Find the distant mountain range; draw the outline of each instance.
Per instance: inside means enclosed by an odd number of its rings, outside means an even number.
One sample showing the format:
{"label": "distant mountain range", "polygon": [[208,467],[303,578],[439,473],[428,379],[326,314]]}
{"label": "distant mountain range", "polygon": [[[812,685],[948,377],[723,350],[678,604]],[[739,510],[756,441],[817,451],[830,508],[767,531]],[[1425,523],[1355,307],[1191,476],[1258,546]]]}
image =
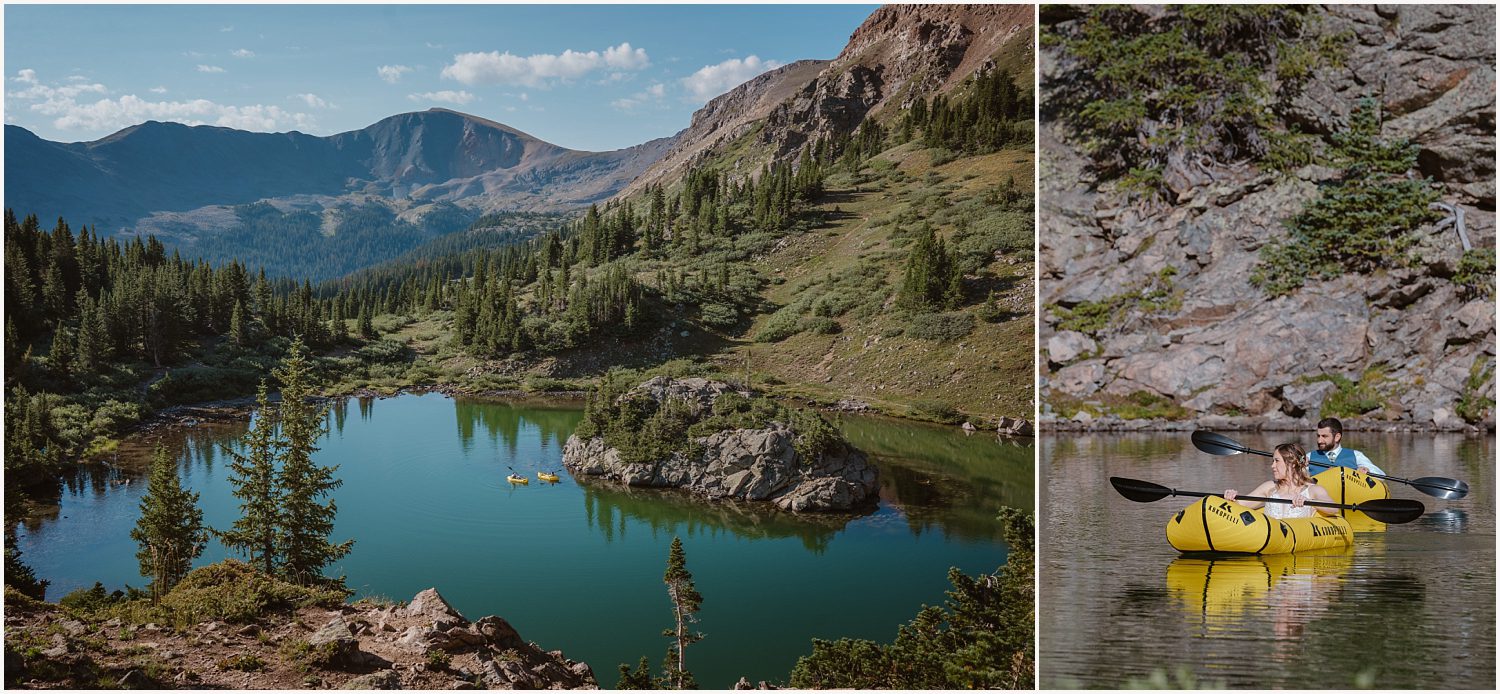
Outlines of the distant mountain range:
{"label": "distant mountain range", "polygon": [[62,216],[74,224],[96,224],[102,233],[157,226],[149,218],[163,212],[192,227],[193,210],[268,200],[304,210],[383,198],[397,210],[410,210],[430,203],[451,202],[483,211],[502,210],[549,211],[573,208],[610,198],[668,150],[670,137],[611,152],[583,152],[560,147],[499,123],[442,108],[392,116],[363,129],[322,137],[298,133],[257,133],[224,128],[148,121],[93,142],[61,143],[44,140],[23,128],[5,125],[5,205],[22,214],[35,213],[44,220]]}

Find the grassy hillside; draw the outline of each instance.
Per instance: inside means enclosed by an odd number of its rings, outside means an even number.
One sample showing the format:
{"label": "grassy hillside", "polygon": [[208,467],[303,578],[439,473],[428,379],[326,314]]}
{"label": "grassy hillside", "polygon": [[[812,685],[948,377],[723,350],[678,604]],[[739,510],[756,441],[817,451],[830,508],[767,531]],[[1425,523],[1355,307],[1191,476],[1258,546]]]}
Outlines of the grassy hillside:
{"label": "grassy hillside", "polygon": [[[1000,416],[1030,417],[1033,393],[1032,153],[1022,148],[963,158],[910,141],[873,156],[858,173],[833,173],[808,216],[823,221],[816,227],[761,240],[736,271],[753,272],[759,311],[731,329],[714,329],[688,315],[671,315],[675,306],[660,306],[660,328],[643,337],[545,355],[481,358],[457,350],[451,345],[452,311],[378,317],[375,322],[383,338],[409,347],[412,360],[384,364],[350,363],[333,389],[391,391],[404,386],[437,385],[466,390],[562,390],[586,387],[607,368],[688,371],[748,380],[772,393],[829,404],[852,398],[888,414],[929,420],[990,422]],[[969,299],[960,310],[921,315],[894,307],[915,227],[929,222],[948,245],[976,260],[964,281]],[[644,282],[663,269],[695,273],[692,261],[661,259],[637,261],[634,274]],[[720,155],[725,163],[743,155],[744,142]]]}

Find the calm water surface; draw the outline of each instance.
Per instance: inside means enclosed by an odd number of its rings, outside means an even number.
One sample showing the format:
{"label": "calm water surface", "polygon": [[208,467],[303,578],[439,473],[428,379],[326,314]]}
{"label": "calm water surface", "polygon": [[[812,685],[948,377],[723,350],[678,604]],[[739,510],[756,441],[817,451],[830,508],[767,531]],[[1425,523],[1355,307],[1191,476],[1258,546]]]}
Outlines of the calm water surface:
{"label": "calm water surface", "polygon": [[[1252,456],[1214,457],[1195,450],[1186,432],[1167,434],[1045,436],[1040,441],[1043,518],[1040,533],[1040,683],[1042,687],[1117,687],[1155,671],[1186,672],[1200,684],[1244,688],[1492,688],[1495,683],[1495,452],[1493,440],[1447,435],[1391,435],[1351,432],[1346,444],[1366,453],[1394,477],[1444,476],[1468,481],[1472,492],[1463,500],[1445,502],[1392,482],[1392,497],[1422,500],[1429,512],[1412,524],[1388,526],[1382,533],[1358,533],[1353,550],[1329,553],[1207,560],[1183,558],[1166,543],[1165,526],[1171,514],[1194,501],[1175,496],[1150,504],[1127,501],[1109,486],[1110,475],[1139,479],[1185,490],[1222,492],[1227,486],[1247,491],[1271,476],[1266,459]],[[1297,436],[1289,432],[1231,434],[1240,442],[1263,451]]]}
{"label": "calm water surface", "polygon": [[[783,682],[798,656],[811,652],[810,639],[851,637],[885,641],[923,605],[942,602],[950,565],[971,574],[994,571],[1007,555],[995,517],[1001,505],[1033,508],[1032,448],[922,425],[870,418],[844,418],[840,426],[881,470],[881,502],[874,512],[859,516],[791,516],[756,505],[709,505],[669,492],[631,490],[599,482],[574,480],[565,470],[555,486],[536,481],[537,470],[559,471],[563,443],[582,416],[573,406],[452,399],[432,394],[340,403],[330,414],[330,433],[315,460],[338,466],[344,485],[335,492],[339,513],[334,540],[356,539],[354,551],[328,573],[343,576],[358,593],[404,600],[432,585],[469,618],[495,613],[511,621],[525,638],[589,663],[604,686],[617,681],[616,665],[648,656],[656,666],[668,645],[659,632],[670,625],[669,603],[661,580],[671,539],[681,535],[697,588],[705,597],[699,628],[707,637],[689,650],[689,666],[705,687],[729,688],[740,676]],[[145,482],[102,467],[69,482],[56,517],[33,520],[16,533],[25,560],[50,582],[49,599],[100,580],[108,587],[143,586],[130,537]],[[245,426],[200,426],[177,438],[184,482],[200,494],[207,525],[224,529],[239,515],[227,481],[227,458],[214,448],[244,431]],[[504,480],[511,468],[531,478],[531,485],[515,488]],[[204,565],[227,556],[216,544],[197,562]]]}

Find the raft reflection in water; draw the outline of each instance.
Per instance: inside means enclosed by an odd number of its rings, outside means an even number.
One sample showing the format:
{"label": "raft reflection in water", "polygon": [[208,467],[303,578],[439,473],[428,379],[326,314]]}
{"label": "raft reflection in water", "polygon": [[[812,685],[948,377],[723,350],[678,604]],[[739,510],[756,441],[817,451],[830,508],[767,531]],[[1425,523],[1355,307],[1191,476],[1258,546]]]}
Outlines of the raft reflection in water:
{"label": "raft reflection in water", "polygon": [[1256,619],[1251,621],[1270,621],[1278,644],[1272,652],[1278,660],[1295,661],[1300,658],[1301,638],[1307,624],[1328,612],[1331,602],[1329,598],[1337,592],[1352,564],[1354,549],[1345,547],[1290,554],[1204,558],[1181,557],[1174,560],[1166,569],[1167,592],[1187,615],[1201,620],[1202,637],[1229,636],[1242,631],[1247,615],[1268,616],[1270,620]]}

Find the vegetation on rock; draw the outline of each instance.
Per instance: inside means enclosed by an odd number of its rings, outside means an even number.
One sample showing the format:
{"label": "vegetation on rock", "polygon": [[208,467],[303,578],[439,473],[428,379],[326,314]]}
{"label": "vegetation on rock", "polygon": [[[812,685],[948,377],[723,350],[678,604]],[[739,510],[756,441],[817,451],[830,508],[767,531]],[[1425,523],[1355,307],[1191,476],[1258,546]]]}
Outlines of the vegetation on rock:
{"label": "vegetation on rock", "polygon": [[1288,238],[1268,243],[1260,249],[1260,261],[1251,274],[1251,282],[1271,296],[1285,295],[1301,287],[1307,278],[1334,279],[1348,272],[1367,274],[1383,268],[1412,265],[1416,260],[1412,252],[1418,241],[1417,229],[1441,218],[1430,206],[1439,196],[1430,178],[1412,178],[1419,148],[1407,141],[1381,138],[1379,114],[1373,102],[1366,100],[1352,113],[1348,127],[1333,136],[1326,162],[1341,171],[1337,179],[1321,187],[1319,196],[1288,222]]}
{"label": "vegetation on rock", "polygon": [[1086,9],[1079,20],[1043,25],[1043,44],[1060,48],[1061,74],[1050,84],[1045,109],[1068,125],[1103,180],[1120,180],[1125,187],[1148,193],[1167,193],[1167,179],[1206,160],[1222,163],[1262,160],[1272,154],[1279,161],[1293,160],[1287,142],[1298,137],[1282,123],[1271,106],[1298,94],[1317,67],[1339,62],[1346,36],[1315,37],[1309,9],[1293,5],[1185,5],[1171,8],[1100,4]]}

